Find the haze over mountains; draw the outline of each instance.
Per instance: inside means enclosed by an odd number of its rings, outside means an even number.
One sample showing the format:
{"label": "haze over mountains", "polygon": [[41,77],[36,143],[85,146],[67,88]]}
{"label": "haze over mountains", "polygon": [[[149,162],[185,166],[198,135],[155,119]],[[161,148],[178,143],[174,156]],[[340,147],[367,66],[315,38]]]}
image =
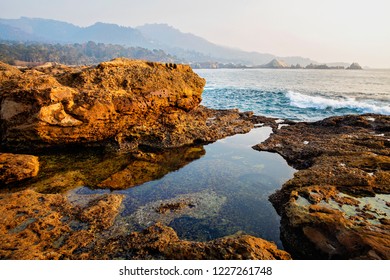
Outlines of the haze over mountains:
{"label": "haze over mountains", "polygon": [[0,40],[4,40],[24,42],[59,43],[63,44],[70,43],[84,43],[89,41],[93,41],[97,43],[116,44],[132,47],[140,47],[150,49],[160,49],[169,54],[174,55],[185,62],[213,62],[249,65],[249,66],[266,64],[275,58],[279,58],[288,64],[299,64],[303,66],[316,62],[308,58],[298,57],[277,57],[274,55],[255,52],[249,52],[218,45],[190,33],[184,33],[179,30],[165,24],[148,24],[134,28],[99,22],[87,27],[81,27],[68,23],[54,20],[23,17],[19,19],[0,19]]}

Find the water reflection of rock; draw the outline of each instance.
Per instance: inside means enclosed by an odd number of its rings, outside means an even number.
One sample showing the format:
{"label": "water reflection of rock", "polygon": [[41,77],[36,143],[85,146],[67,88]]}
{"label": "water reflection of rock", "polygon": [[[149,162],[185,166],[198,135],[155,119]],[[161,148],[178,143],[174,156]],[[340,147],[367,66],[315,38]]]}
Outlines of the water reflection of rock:
{"label": "water reflection of rock", "polygon": [[41,193],[62,193],[81,186],[87,186],[93,188],[123,189],[135,186],[153,180],[159,179],[168,173],[181,168],[192,161],[198,159],[204,155],[205,151],[202,146],[197,146],[193,147],[184,147],[159,151],[140,151],[136,153],[120,154],[115,153],[109,154],[99,150],[93,150],[75,151],[67,153],[57,154],[49,154],[41,156],[41,171],[35,179],[28,182],[23,185],[28,186]]}
{"label": "water reflection of rock", "polygon": [[153,180],[159,179],[168,173],[181,168],[194,160],[198,159],[206,153],[202,146],[196,147],[184,147],[166,150],[157,153],[147,152],[140,152],[136,154],[134,161],[125,168],[113,174],[108,178],[97,185],[101,188],[120,189],[124,189],[138,185]]}

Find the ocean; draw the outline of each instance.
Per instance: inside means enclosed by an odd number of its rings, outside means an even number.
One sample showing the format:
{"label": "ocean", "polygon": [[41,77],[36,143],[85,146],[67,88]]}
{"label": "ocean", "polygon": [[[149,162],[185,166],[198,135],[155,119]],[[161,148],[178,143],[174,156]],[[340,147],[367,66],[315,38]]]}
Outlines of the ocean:
{"label": "ocean", "polygon": [[295,69],[199,69],[195,71],[207,81],[202,97],[203,97],[202,105],[217,109],[226,109],[237,108],[242,111],[253,111],[255,114],[299,121],[313,121],[336,115],[374,113],[390,115],[390,69],[381,70],[377,69],[363,70],[329,70]]}

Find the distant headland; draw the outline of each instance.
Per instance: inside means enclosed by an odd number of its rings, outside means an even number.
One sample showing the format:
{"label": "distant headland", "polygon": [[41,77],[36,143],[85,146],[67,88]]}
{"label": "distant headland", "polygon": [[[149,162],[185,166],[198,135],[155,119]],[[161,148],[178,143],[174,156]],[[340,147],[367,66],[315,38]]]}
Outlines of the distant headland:
{"label": "distant headland", "polygon": [[282,60],[274,58],[268,63],[261,65],[249,66],[241,64],[235,64],[231,63],[225,64],[223,63],[213,62],[195,63],[191,64],[191,67],[197,69],[203,68],[206,69],[232,68],[239,68],[260,69],[338,69],[345,70],[343,69],[350,70],[362,70],[363,68],[357,62],[353,62],[350,66],[337,65],[317,64],[311,63],[303,67],[301,64],[289,64]]}

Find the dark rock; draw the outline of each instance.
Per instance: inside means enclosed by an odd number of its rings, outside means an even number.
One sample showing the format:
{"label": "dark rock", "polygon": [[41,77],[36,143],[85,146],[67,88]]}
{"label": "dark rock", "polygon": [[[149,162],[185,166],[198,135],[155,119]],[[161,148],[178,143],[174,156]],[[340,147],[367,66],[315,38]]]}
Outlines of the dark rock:
{"label": "dark rock", "polygon": [[356,62],[352,63],[348,68],[345,69],[350,70],[362,70],[362,67],[357,63]]}

